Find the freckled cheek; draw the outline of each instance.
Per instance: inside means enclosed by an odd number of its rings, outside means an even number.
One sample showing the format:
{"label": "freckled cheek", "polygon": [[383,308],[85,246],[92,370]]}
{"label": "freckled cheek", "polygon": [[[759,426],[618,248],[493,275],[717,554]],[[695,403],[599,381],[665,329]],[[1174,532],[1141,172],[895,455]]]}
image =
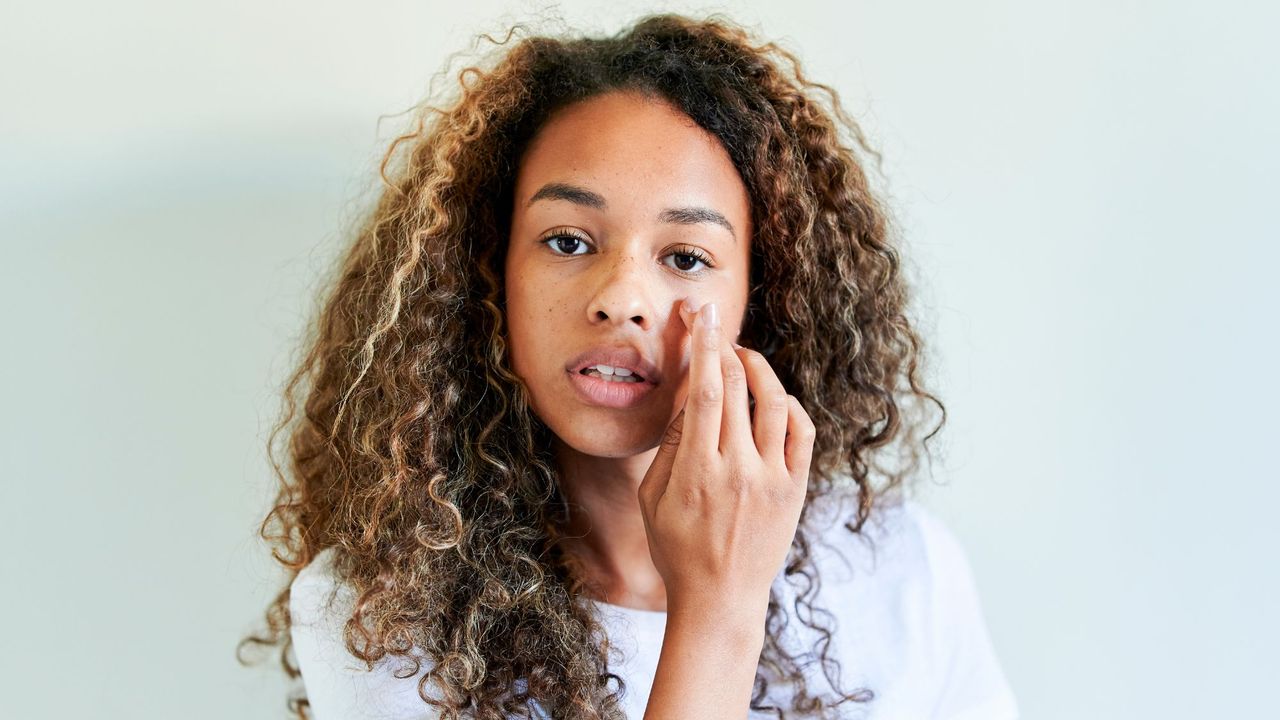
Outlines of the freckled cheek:
{"label": "freckled cheek", "polygon": [[511,321],[517,360],[515,370],[523,377],[550,377],[563,372],[564,361],[568,360],[567,349],[563,340],[572,337],[568,323],[570,310],[553,298],[549,300],[547,292],[540,295],[536,291],[520,296],[517,302],[508,305],[512,310]]}
{"label": "freckled cheek", "polygon": [[545,334],[541,330],[546,321],[541,308],[534,304],[535,300],[520,288],[513,292],[509,292],[506,303],[506,318],[508,338],[507,354],[511,369],[521,378],[527,380],[538,375],[541,358],[545,357]]}

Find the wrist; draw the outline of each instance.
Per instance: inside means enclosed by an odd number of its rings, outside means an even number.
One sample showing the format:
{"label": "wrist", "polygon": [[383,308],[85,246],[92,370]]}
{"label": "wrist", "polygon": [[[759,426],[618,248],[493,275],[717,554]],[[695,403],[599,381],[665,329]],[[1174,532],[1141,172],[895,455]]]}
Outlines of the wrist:
{"label": "wrist", "polygon": [[706,639],[714,638],[737,647],[754,647],[757,652],[763,643],[769,598],[765,597],[763,602],[723,602],[717,603],[688,601],[669,604],[667,616],[667,633],[687,632]]}

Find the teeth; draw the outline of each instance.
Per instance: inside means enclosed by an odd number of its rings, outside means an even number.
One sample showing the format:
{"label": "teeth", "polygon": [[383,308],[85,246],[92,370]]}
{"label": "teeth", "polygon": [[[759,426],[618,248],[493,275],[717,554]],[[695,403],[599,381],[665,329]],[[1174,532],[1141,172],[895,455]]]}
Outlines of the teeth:
{"label": "teeth", "polygon": [[602,379],[609,382],[637,383],[642,381],[637,377],[632,376],[629,372],[624,370],[627,374],[602,373],[596,367],[609,367],[607,366],[593,366],[585,371],[586,374]]}
{"label": "teeth", "polygon": [[627,377],[634,375],[632,371],[628,369],[620,367],[615,367],[599,364],[590,367],[589,369],[595,369],[604,374],[609,374]]}

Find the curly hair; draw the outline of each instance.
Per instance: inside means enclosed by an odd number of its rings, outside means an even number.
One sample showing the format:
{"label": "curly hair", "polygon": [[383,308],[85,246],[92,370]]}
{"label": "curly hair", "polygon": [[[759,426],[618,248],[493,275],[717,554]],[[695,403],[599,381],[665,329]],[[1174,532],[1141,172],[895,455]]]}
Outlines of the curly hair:
{"label": "curly hair", "polygon": [[[281,417],[266,445],[280,489],[258,532],[293,578],[323,550],[334,548],[334,572],[354,591],[355,605],[343,631],[347,650],[370,667],[387,656],[405,658],[414,675],[426,665],[417,693],[444,718],[503,718],[527,713],[532,699],[558,718],[622,718],[604,628],[585,596],[582,569],[562,548],[567,516],[548,429],[530,409],[526,387],[507,364],[502,273],[517,161],[552,111],[602,93],[627,89],[667,100],[722,142],[749,191],[754,231],[748,301],[740,342],[762,353],[817,426],[808,495],[782,574],[805,585],[795,598],[796,616],[821,635],[821,668],[835,688],[839,662],[827,657],[832,615],[813,606],[821,583],[810,557],[812,506],[822,496],[851,497],[856,511],[841,524],[855,535],[918,469],[920,451],[945,423],[945,407],[919,385],[921,340],[906,316],[908,294],[887,210],[871,189],[862,158],[878,157],[830,87],[806,79],[796,55],[717,14],[700,19],[666,14],[645,16],[610,38],[528,36],[516,25],[485,59],[462,69],[444,107],[416,105],[414,128],[393,140],[378,169],[384,186],[329,282],[297,367],[284,387]],[[874,699],[874,688],[829,698],[810,696],[800,662],[777,641],[790,616],[773,588],[751,705],[756,710],[826,716],[839,703]],[[301,675],[291,656],[288,582],[266,611],[266,631],[242,639],[239,646],[280,646],[280,661],[291,679]],[[770,678],[793,686],[791,708],[763,705]],[[943,410],[937,426],[920,440],[924,400]],[[289,698],[291,712],[307,718],[306,692]],[[901,443],[895,468],[883,462],[894,442]],[[286,439],[287,473],[276,456],[279,439]]]}

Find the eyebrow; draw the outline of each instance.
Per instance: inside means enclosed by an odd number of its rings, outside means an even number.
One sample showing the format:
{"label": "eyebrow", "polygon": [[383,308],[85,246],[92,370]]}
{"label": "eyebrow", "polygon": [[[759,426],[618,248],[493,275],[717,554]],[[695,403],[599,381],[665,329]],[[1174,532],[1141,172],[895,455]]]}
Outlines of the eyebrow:
{"label": "eyebrow", "polygon": [[[552,182],[544,185],[525,203],[527,207],[540,200],[561,200],[598,210],[607,209],[607,203],[601,195],[585,188],[565,183]],[[736,242],[736,234],[731,223],[721,212],[705,207],[666,208],[658,214],[658,221],[686,225],[709,223],[718,225],[726,229]]]}

